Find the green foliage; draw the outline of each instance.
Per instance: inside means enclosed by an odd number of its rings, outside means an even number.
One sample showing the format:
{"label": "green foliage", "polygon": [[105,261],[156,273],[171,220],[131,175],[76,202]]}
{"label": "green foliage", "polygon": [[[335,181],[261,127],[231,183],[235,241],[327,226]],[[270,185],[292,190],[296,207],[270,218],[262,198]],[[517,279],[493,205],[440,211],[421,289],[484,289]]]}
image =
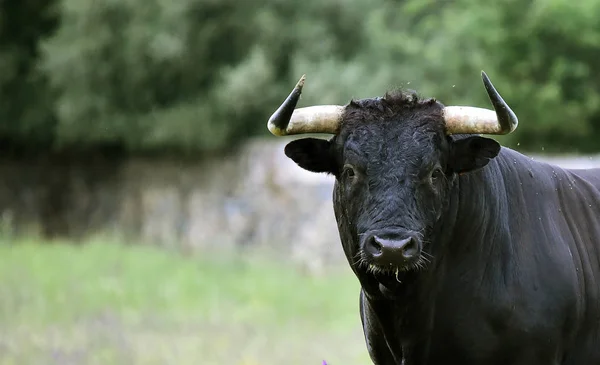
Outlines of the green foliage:
{"label": "green foliage", "polygon": [[185,151],[217,149],[257,128],[251,121],[262,116],[261,111],[270,105],[268,97],[277,95],[268,91],[268,86],[274,83],[274,72],[269,59],[255,38],[260,34],[251,31],[257,20],[247,17],[252,11],[252,3],[216,2],[141,0],[99,2],[91,0],[64,0],[64,25],[52,40],[45,44],[47,58],[45,67],[55,87],[61,92],[57,107],[59,118],[57,143],[62,146],[84,143],[118,143],[134,151],[167,149]]}
{"label": "green foliage", "polygon": [[[513,0],[484,5],[478,2],[464,0],[465,6],[447,11],[446,19],[465,19],[463,31],[457,35],[457,39],[469,39],[474,46],[472,54],[479,60],[478,65],[490,73],[496,85],[517,113],[521,121],[518,133],[504,138],[505,142],[512,144],[520,143],[522,148],[538,151],[545,146],[545,150],[591,152],[598,152],[597,138],[600,134],[600,85],[597,75],[600,71],[600,66],[594,59],[600,48],[600,25],[592,14],[600,10],[600,4],[593,1],[574,2],[566,0],[549,0],[537,2]],[[463,102],[484,100],[470,92],[465,94]],[[471,16],[472,12],[480,16]]]}
{"label": "green foliage", "polygon": [[32,147],[51,144],[54,136],[54,128],[56,121],[53,110],[53,97],[47,82],[46,76],[37,69],[37,62],[39,58],[39,45],[42,40],[52,35],[58,26],[58,14],[54,0],[46,1],[30,0],[8,1],[0,1],[0,143],[5,150],[9,140],[18,143],[30,143]]}
{"label": "green foliage", "polygon": [[[277,0],[175,0],[61,0],[59,29],[55,32],[57,7],[28,0],[11,9],[2,1],[4,19],[0,24],[0,44],[11,43],[0,58],[0,66],[9,72],[0,74],[2,135],[35,140],[34,135],[45,138],[57,147],[117,144],[132,152],[164,151],[197,152],[227,149],[251,135],[266,134],[265,121],[304,72],[308,77],[302,103],[345,103],[351,98],[372,97],[399,86],[416,89],[425,96],[435,96],[446,104],[466,104],[490,107],[480,80],[480,70],[485,70],[522,121],[516,134],[498,138],[510,145],[521,144],[519,149],[598,152],[597,137],[600,133],[599,67],[594,57],[600,50],[600,24],[594,19],[600,7],[597,1],[540,0],[506,0],[487,4],[473,0],[439,1],[430,0],[368,1],[351,0],[288,2]],[[50,80],[57,99],[49,93],[46,79]],[[13,32],[22,32],[22,37],[7,36]],[[44,57],[37,57],[40,43]],[[16,70],[25,67],[25,77]]]}

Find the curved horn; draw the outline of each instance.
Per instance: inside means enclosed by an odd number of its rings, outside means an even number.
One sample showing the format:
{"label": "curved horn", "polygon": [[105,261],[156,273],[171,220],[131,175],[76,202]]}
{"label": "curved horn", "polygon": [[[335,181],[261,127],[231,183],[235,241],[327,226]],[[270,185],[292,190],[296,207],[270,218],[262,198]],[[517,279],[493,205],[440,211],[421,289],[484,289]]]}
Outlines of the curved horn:
{"label": "curved horn", "polygon": [[280,136],[311,133],[326,133],[335,134],[338,132],[344,106],[328,105],[314,106],[296,109],[295,108],[300,97],[305,80],[305,75],[303,75],[298,82],[293,90],[277,110],[272,115],[269,119],[267,125],[268,129],[273,135]]}
{"label": "curved horn", "polygon": [[499,94],[484,71],[482,71],[483,82],[494,110],[473,107],[455,106],[449,106],[444,108],[444,116],[448,134],[481,134],[502,135],[511,133],[518,127],[518,118]]}

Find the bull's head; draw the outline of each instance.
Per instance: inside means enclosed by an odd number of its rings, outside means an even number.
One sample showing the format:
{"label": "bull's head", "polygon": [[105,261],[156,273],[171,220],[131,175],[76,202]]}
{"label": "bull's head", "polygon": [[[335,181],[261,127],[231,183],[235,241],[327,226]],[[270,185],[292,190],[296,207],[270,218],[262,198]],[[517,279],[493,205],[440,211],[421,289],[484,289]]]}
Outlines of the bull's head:
{"label": "bull's head", "polygon": [[434,99],[419,99],[414,92],[388,93],[385,97],[352,101],[347,106],[329,105],[295,109],[304,84],[304,75],[292,92],[267,122],[269,130],[279,136],[312,133],[334,134],[330,140],[310,138],[299,139],[291,142],[285,148],[286,155],[306,170],[319,173],[329,173],[335,176],[334,207],[345,252],[355,271],[362,268],[380,273],[406,271],[417,268],[427,260],[424,249],[447,204],[449,193],[458,174],[468,173],[482,168],[500,152],[500,145],[495,141],[475,134],[506,134],[514,131],[518,123],[517,118],[493,86],[486,74],[482,72],[483,82],[495,110],[458,106],[445,106]]}

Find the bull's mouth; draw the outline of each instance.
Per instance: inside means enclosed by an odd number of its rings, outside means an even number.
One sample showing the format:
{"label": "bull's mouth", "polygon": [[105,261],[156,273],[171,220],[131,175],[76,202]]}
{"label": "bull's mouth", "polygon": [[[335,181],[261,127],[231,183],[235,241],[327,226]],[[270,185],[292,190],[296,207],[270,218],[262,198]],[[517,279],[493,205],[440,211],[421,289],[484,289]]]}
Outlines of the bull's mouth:
{"label": "bull's mouth", "polygon": [[393,275],[398,278],[402,273],[426,270],[431,263],[432,256],[423,251],[422,251],[420,255],[415,258],[408,260],[401,264],[395,264],[391,263],[387,264],[381,264],[367,258],[362,258],[362,263],[358,265],[366,269],[366,273],[377,275]]}

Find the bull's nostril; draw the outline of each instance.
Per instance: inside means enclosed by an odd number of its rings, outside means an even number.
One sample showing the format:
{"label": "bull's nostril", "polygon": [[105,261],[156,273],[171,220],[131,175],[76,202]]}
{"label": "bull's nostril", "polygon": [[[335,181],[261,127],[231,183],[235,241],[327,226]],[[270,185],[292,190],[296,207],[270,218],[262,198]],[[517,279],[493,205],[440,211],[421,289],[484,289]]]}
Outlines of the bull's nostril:
{"label": "bull's nostril", "polygon": [[371,255],[376,256],[381,255],[383,249],[383,245],[380,241],[376,236],[370,236],[368,240],[365,248]]}
{"label": "bull's nostril", "polygon": [[416,257],[419,253],[419,246],[417,241],[413,238],[411,238],[404,246],[402,249],[402,254],[406,259]]}
{"label": "bull's nostril", "polygon": [[375,234],[366,235],[362,245],[362,250],[373,263],[380,265],[402,265],[415,259],[421,254],[421,243],[416,237],[406,236],[402,239],[396,239],[403,236],[392,233],[388,233],[382,236]]}

